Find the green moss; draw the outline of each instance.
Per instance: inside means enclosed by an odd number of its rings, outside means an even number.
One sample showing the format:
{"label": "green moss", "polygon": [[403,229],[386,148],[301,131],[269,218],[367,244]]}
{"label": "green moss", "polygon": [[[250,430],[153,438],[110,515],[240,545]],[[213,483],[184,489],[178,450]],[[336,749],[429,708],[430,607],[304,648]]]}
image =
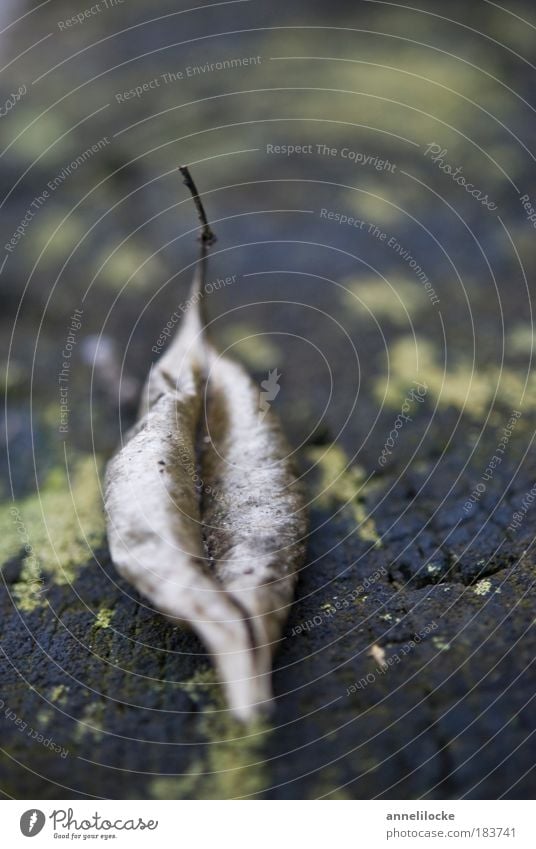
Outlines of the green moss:
{"label": "green moss", "polygon": [[359,465],[351,465],[345,451],[339,446],[334,444],[328,447],[308,448],[307,459],[316,466],[317,478],[313,494],[315,504],[328,510],[343,506],[350,511],[357,526],[357,535],[364,541],[380,547],[381,543],[374,521],[369,515],[364,501],[366,493],[372,490],[372,484],[365,485],[366,476],[364,470]]}
{"label": "green moss", "polygon": [[269,725],[261,721],[245,726],[233,719],[225,708],[224,700],[213,669],[207,668],[197,673],[191,680],[183,685],[193,700],[203,705],[197,730],[203,743],[203,754],[194,759],[187,772],[179,776],[162,776],[152,781],[149,788],[150,795],[156,799],[180,799],[187,798],[218,799],[233,799],[258,795],[270,785],[269,774],[265,759],[264,750],[272,731]]}
{"label": "green moss", "polygon": [[101,492],[94,456],[82,455],[69,466],[69,475],[61,468],[53,470],[37,493],[21,501],[16,507],[4,506],[0,512],[1,557],[3,562],[24,548],[24,556],[20,577],[13,587],[14,598],[20,610],[28,612],[46,604],[46,583],[50,580],[59,585],[73,583],[83,563],[91,557],[93,547],[102,543],[104,532]]}

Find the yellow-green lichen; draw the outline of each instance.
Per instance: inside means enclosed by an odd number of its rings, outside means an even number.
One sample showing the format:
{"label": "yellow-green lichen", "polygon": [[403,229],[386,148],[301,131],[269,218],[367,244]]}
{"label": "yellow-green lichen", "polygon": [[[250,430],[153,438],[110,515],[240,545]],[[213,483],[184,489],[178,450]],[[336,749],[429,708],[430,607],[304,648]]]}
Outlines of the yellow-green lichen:
{"label": "yellow-green lichen", "polygon": [[529,323],[519,323],[507,334],[506,347],[507,353],[517,355],[533,355],[536,353],[535,348],[534,327]]}
{"label": "yellow-green lichen", "polygon": [[128,282],[128,288],[143,289],[153,285],[155,279],[160,279],[164,273],[162,264],[158,257],[150,257],[149,253],[131,240],[110,252],[105,251],[97,260],[96,264],[97,268],[102,267],[98,276],[98,281],[103,282],[112,289],[120,289]]}
{"label": "yellow-green lichen", "polygon": [[74,740],[78,742],[87,737],[99,738],[104,727],[104,722],[106,706],[106,702],[104,698],[95,694],[91,694],[92,701],[84,710],[80,718],[76,720],[77,723],[73,735]]}
{"label": "yellow-green lichen", "polygon": [[53,717],[53,712],[46,707],[45,708],[41,708],[36,712],[35,716],[36,726],[42,729],[45,728]]}
{"label": "yellow-green lichen", "polygon": [[93,627],[97,629],[106,629],[110,627],[111,621],[114,615],[114,611],[110,609],[106,608],[101,608],[98,612]]}
{"label": "yellow-green lichen", "polygon": [[373,225],[379,226],[380,229],[392,226],[400,220],[402,214],[393,201],[392,197],[386,198],[382,197],[382,192],[377,183],[371,180],[367,180],[358,187],[364,191],[346,191],[346,200],[350,214],[354,214],[366,222],[366,226]]}
{"label": "yellow-green lichen", "polygon": [[477,582],[473,588],[473,592],[477,595],[487,595],[492,588],[491,580],[487,579],[482,579]]}
{"label": "yellow-green lichen", "polygon": [[21,572],[18,580],[13,586],[13,594],[18,608],[28,613],[42,605],[47,605],[46,586],[50,580],[57,584],[69,584],[75,579],[82,564],[90,558],[94,546],[102,543],[104,532],[104,522],[101,503],[101,494],[94,456],[82,455],[69,465],[69,470],[57,469],[50,473],[38,492],[21,501],[15,506],[4,506],[0,512],[1,557],[3,561],[21,551],[23,556]]}
{"label": "yellow-green lichen", "polygon": [[[314,799],[326,798],[330,800],[348,800],[352,799],[351,790],[347,787],[339,787],[341,780],[341,773],[333,766],[324,767],[318,772],[311,796]],[[336,735],[330,734],[326,739],[332,739]]]}
{"label": "yellow-green lichen", "polygon": [[369,491],[373,488],[370,483],[366,485],[366,478],[364,470],[359,465],[351,465],[345,451],[337,445],[309,448],[306,456],[319,472],[319,479],[314,489],[314,503],[321,507],[330,510],[343,506],[350,510],[357,527],[357,534],[363,541],[372,543],[377,547],[382,546],[373,518],[369,515],[364,502],[365,490]]}
{"label": "yellow-green lichen", "polygon": [[69,686],[61,684],[52,687],[47,697],[50,702],[61,707],[66,706],[69,690]]}
{"label": "yellow-green lichen", "polygon": [[194,701],[205,703],[200,715],[198,730],[202,739],[203,753],[194,760],[185,774],[174,776],[161,776],[151,782],[149,791],[152,798],[163,799],[201,798],[206,799],[233,799],[258,795],[269,786],[269,776],[265,760],[264,749],[268,736],[272,733],[270,725],[262,721],[245,726],[230,717],[217,681],[216,673],[211,667],[200,671],[182,686]]}
{"label": "yellow-green lichen", "polygon": [[[388,373],[375,381],[374,392],[378,400],[396,409],[400,408],[404,398],[415,381],[425,385],[430,402],[443,407],[453,406],[478,419],[488,411],[495,395],[499,401],[510,407],[521,408],[525,376],[508,368],[493,366],[477,369],[468,358],[460,357],[453,363],[444,365],[440,363],[440,351],[428,340],[407,335],[397,339],[389,348]],[[536,375],[531,375],[524,396],[524,405],[536,410]]]}
{"label": "yellow-green lichen", "polygon": [[[53,157],[56,156],[58,164],[69,157],[71,150],[66,114],[60,115],[57,110],[55,116],[52,111],[35,112],[24,104],[11,115],[11,129],[14,135],[18,136],[16,144],[13,148],[13,154],[23,163],[33,162],[40,157],[47,148],[51,147],[52,151],[49,155],[51,160],[50,168],[53,168]],[[34,122],[30,130],[29,125]],[[44,184],[43,189],[47,189]]]}
{"label": "yellow-green lichen", "polygon": [[21,388],[29,378],[29,370],[20,362],[11,357],[9,363],[0,365],[0,390],[3,394],[8,390],[13,398],[13,392]]}
{"label": "yellow-green lichen", "polygon": [[277,345],[267,335],[259,333],[253,326],[243,323],[237,323],[226,328],[220,336],[221,348],[228,349],[226,353],[239,360],[254,370],[267,371],[275,367],[281,360],[281,353]]}
{"label": "yellow-green lichen", "polygon": [[370,280],[366,279],[345,282],[346,289],[345,300],[346,305],[363,319],[371,321],[375,318],[380,324],[384,318],[400,326],[409,326],[416,314],[428,305],[429,301],[423,289],[416,283],[403,278],[390,278],[386,281],[379,277]]}
{"label": "yellow-green lichen", "polygon": [[34,248],[40,252],[47,246],[41,263],[49,263],[55,260],[66,256],[84,235],[86,228],[83,217],[72,214],[66,218],[64,213],[52,208],[44,210],[35,227],[34,238]]}

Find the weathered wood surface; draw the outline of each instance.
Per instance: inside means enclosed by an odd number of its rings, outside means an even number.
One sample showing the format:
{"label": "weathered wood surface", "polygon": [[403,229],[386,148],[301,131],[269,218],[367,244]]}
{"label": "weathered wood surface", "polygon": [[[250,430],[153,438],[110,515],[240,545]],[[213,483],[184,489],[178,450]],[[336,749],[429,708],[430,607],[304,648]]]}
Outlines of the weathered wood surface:
{"label": "weathered wood surface", "polygon": [[[176,110],[119,136],[73,176],[36,217],[2,274],[1,339],[6,356],[16,310],[34,262],[65,214],[101,180],[106,181],[67,219],[39,259],[17,320],[7,380],[9,398],[2,512],[0,788],[7,797],[216,798],[530,797],[534,794],[534,577],[536,396],[531,361],[530,298],[534,290],[533,231],[510,183],[477,146],[490,150],[522,191],[529,193],[530,157],[498,122],[444,86],[483,106],[530,145],[535,126],[530,110],[488,75],[436,52],[361,34],[288,30],[229,37],[202,55],[196,45],[138,60],[67,100],[2,160],[2,180],[9,186],[49,142],[120,92],[153,75],[231,55],[263,55],[265,62],[235,76],[206,76],[103,111],[37,162],[6,204],[7,232],[13,231],[32,198],[87,144],[168,107],[235,90],[308,85],[318,90],[229,96]],[[309,552],[275,670],[276,712],[269,723],[245,729],[229,718],[205,650],[194,636],[156,616],[115,572],[106,546],[101,505],[102,472],[123,428],[132,422],[139,388],[166,322],[187,294],[195,252],[192,208],[171,168],[205,158],[196,174],[218,232],[210,279],[225,279],[206,298],[214,336],[261,381],[274,366],[281,372],[281,391],[273,403],[297,454],[312,501]],[[104,43],[69,66],[73,87],[104,68],[156,46],[207,32],[207,19],[185,19]],[[330,24],[382,30],[452,50],[451,26],[400,11],[355,11],[330,3]],[[457,30],[456,53],[495,74],[529,100],[530,78],[511,54],[467,30]],[[395,171],[352,165],[340,155],[275,156],[266,152],[267,143],[345,146],[396,164]],[[476,22],[472,8],[437,6],[530,55],[523,28],[496,10]],[[495,213],[468,195],[422,154],[434,139],[499,206]],[[74,309],[82,310],[70,370],[67,433],[59,432],[58,375]],[[213,12],[211,32],[273,25],[273,9],[262,3],[255,9]],[[29,119],[64,91],[66,68],[48,75],[14,114]],[[341,56],[403,68],[410,75],[345,63],[269,62],[269,56]],[[89,335],[101,331],[118,349],[93,375],[85,362]],[[33,78],[56,62],[64,45],[55,38],[25,60],[24,75]],[[384,245],[392,237],[409,250],[425,271],[440,300],[436,304],[400,253]],[[322,208],[356,216],[367,222],[363,230],[322,218]],[[293,24],[305,11],[287,4],[277,12],[277,25]],[[114,396],[123,351],[128,382],[120,406]],[[108,18],[88,23],[93,39],[116,30]],[[408,414],[390,454],[382,453],[402,410]],[[90,30],[71,33],[70,53],[87,44]],[[135,194],[91,228],[114,203],[135,190]],[[145,259],[179,234],[184,234],[138,270]],[[332,93],[333,89],[368,92],[372,98]],[[414,105],[415,111],[379,100],[375,95]],[[247,149],[257,151],[209,160],[212,155]],[[132,5],[132,21],[143,19],[142,6]],[[227,131],[209,128],[256,120]],[[127,243],[100,268],[112,250],[128,236]],[[321,9],[310,23],[328,23]],[[147,219],[178,203],[137,232]],[[388,134],[401,133],[421,148]]]}

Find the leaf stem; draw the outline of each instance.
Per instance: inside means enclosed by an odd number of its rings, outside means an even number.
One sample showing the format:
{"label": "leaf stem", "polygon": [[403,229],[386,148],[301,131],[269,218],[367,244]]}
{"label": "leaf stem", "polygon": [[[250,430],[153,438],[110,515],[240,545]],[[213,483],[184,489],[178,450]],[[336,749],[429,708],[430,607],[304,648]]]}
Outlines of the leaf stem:
{"label": "leaf stem", "polygon": [[199,192],[187,166],[178,166],[183,177],[184,183],[191,193],[201,225],[201,232],[199,237],[200,245],[200,258],[192,284],[191,294],[201,326],[205,329],[207,322],[203,296],[208,264],[208,249],[216,240],[216,236],[211,230]]}
{"label": "leaf stem", "polygon": [[195,183],[187,166],[178,166],[184,180],[184,183],[191,192],[202,227],[200,238],[203,245],[207,247],[211,245],[216,241],[216,237],[210,227],[204,208],[203,204]]}

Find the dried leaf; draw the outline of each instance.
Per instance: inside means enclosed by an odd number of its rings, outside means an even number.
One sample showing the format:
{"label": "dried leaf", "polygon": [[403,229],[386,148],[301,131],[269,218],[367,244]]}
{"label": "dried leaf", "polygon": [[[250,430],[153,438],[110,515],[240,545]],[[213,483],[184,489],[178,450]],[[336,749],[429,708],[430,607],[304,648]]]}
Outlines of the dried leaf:
{"label": "dried leaf", "polygon": [[207,237],[205,228],[201,261],[194,279],[189,308],[170,347],[151,372],[144,389],[140,417],[124,445],[107,466],[105,501],[111,554],[118,571],[163,614],[193,626],[212,654],[232,710],[237,717],[247,720],[271,706],[271,662],[293,597],[297,571],[303,558],[306,521],[303,501],[283,435],[271,412],[259,411],[259,391],[241,365],[219,355],[207,339],[200,309],[202,286],[205,274]]}

